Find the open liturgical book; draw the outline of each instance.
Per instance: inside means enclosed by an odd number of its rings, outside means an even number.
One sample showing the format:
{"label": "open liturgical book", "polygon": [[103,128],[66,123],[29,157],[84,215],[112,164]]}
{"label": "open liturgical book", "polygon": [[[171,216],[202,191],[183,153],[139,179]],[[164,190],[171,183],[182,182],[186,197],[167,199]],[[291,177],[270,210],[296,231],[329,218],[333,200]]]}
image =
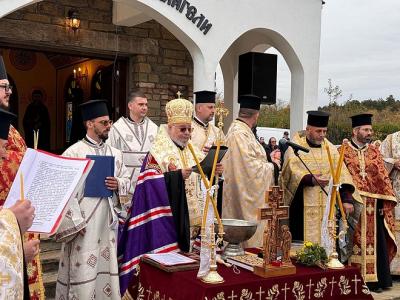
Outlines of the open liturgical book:
{"label": "open liturgical book", "polygon": [[[7,198],[4,207],[9,207],[15,204],[15,202],[21,198],[21,192],[24,194],[22,198],[30,200],[35,210],[35,216],[32,227],[27,231],[51,235],[55,233],[60,223],[69,201],[75,196],[82,187],[93,165],[93,161],[89,159],[69,158],[51,154],[40,150],[35,150],[28,148],[24,156]],[[21,188],[21,178],[23,178],[23,188]]]}

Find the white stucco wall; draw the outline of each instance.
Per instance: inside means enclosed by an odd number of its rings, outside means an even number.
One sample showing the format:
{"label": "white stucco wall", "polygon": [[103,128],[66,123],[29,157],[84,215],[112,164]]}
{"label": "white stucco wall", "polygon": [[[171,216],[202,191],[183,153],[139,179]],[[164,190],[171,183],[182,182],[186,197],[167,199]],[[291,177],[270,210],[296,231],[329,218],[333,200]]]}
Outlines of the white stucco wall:
{"label": "white stucco wall", "polygon": [[[193,0],[189,1],[161,0],[114,0],[113,15],[113,22],[118,25],[131,26],[149,19],[155,19],[175,35],[187,48],[192,56],[194,67],[194,90],[214,89],[214,76],[217,66],[220,61],[224,77],[225,93],[225,103],[231,110],[228,123],[237,116],[237,69],[238,55],[256,49],[260,49],[273,46],[283,55],[291,72],[291,131],[300,130],[305,124],[305,110],[317,108],[321,18],[321,0]],[[186,16],[187,4],[181,13],[171,4],[184,2],[196,7],[198,16],[202,13],[213,25],[206,35],[201,31]],[[0,17],[5,15],[21,7],[38,1],[16,1],[0,0]]]}

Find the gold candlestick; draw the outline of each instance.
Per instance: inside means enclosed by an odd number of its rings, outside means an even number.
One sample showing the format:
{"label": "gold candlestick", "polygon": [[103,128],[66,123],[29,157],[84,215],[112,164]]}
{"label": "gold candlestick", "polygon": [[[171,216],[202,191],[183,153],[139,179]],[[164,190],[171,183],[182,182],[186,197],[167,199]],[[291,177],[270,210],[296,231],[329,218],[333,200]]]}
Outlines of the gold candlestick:
{"label": "gold candlestick", "polygon": [[[202,246],[209,247],[211,252],[210,259],[210,269],[207,275],[200,278],[203,282],[211,284],[216,284],[224,282],[224,279],[218,274],[215,251],[216,245],[222,241],[224,233],[223,225],[218,212],[216,204],[217,200],[218,190],[217,188],[213,195],[209,195],[209,191],[207,191],[207,197],[203,213],[201,233],[202,242]],[[216,115],[218,122],[219,132],[217,136],[217,150],[213,165],[210,181],[206,179],[201,169],[200,164],[196,161],[197,166],[200,170],[204,184],[208,190],[211,187],[214,181],[214,175],[215,177],[215,185],[218,187],[219,176],[214,174],[217,162],[219,150],[222,143],[222,137],[223,119],[229,112],[223,105],[221,100],[216,106]],[[214,213],[218,222],[218,238],[216,244],[215,238],[215,232],[214,221],[210,226],[210,242],[206,242],[207,235],[205,226],[210,202],[212,204]],[[196,160],[194,152],[191,150],[192,154]],[[191,149],[190,145],[189,149]]]}
{"label": "gold candlestick", "polygon": [[[215,251],[216,244],[215,241],[215,235],[214,224],[213,222],[210,226],[211,233],[210,237],[210,241],[208,245],[206,246],[210,247],[211,252],[210,263],[210,271],[205,276],[201,277],[201,280],[206,283],[215,284],[223,283],[224,281],[223,277],[219,275],[217,271],[217,267]],[[203,237],[202,235],[202,241],[206,238],[205,234]]]}
{"label": "gold candlestick", "polygon": [[[333,163],[328,144],[326,147],[327,152],[329,161],[331,174],[333,179],[333,189],[331,192],[330,206],[328,224],[329,235],[331,240],[332,246],[329,256],[329,260],[326,267],[333,269],[343,269],[344,265],[340,262],[338,258],[339,256],[336,249],[336,239],[341,236],[346,234],[348,226],[341,199],[340,194],[337,188],[338,187],[344,158],[344,152],[346,144],[347,143],[343,143],[340,153],[338,164],[336,170],[336,174],[334,171]],[[344,230],[339,233],[339,235],[336,234],[336,224],[337,220],[334,212],[335,208],[335,203],[337,203],[340,209],[341,214],[344,225]]]}
{"label": "gold candlestick", "polygon": [[340,262],[338,258],[339,256],[336,250],[336,240],[338,236],[336,234],[336,217],[332,218],[334,219],[328,221],[328,225],[330,237],[332,241],[332,247],[331,252],[329,255],[329,260],[327,264],[327,267],[331,269],[343,269],[344,265]]}

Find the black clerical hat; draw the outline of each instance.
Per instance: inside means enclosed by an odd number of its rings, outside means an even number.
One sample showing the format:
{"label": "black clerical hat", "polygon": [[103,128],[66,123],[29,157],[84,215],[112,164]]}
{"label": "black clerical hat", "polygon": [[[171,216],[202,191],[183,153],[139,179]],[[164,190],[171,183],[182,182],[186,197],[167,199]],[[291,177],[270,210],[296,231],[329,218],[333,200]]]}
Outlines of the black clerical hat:
{"label": "black clerical hat", "polygon": [[94,119],[100,117],[104,116],[108,116],[109,114],[107,107],[107,101],[105,100],[91,100],[79,105],[79,106],[81,110],[82,116],[83,121],[86,121]]}
{"label": "black clerical hat", "polygon": [[329,119],[330,114],[326,112],[322,111],[307,111],[308,117],[307,121],[307,125],[313,126],[316,127],[327,127]]}
{"label": "black clerical hat", "polygon": [[216,92],[212,91],[202,90],[204,91],[198,91],[194,93],[196,95],[195,99],[195,103],[197,104],[202,103],[215,103],[216,97]]}
{"label": "black clerical hat", "polygon": [[355,115],[350,117],[352,121],[352,128],[353,128],[365,125],[372,125],[372,114],[368,114],[363,113],[365,114],[361,114]]}
{"label": "black clerical hat", "polygon": [[3,58],[0,54],[0,80],[4,79],[8,79],[7,76],[7,74],[5,66],[3,59]]}
{"label": "black clerical hat", "polygon": [[248,94],[246,95],[241,95],[238,97],[238,101],[240,105],[240,108],[245,108],[257,110],[260,110],[261,100],[263,100],[259,97],[255,95]]}
{"label": "black clerical hat", "polygon": [[15,120],[17,117],[17,116],[9,112],[2,109],[0,109],[0,139],[7,140],[8,138],[9,131],[11,122]]}

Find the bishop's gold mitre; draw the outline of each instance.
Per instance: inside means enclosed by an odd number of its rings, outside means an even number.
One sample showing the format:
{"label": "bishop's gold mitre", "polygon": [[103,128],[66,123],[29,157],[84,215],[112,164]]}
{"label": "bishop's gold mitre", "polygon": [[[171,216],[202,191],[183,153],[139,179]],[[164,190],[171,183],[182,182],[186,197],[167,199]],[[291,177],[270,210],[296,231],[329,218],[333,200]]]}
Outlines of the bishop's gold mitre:
{"label": "bishop's gold mitre", "polygon": [[191,124],[192,119],[193,115],[193,104],[189,101],[185,99],[181,98],[177,98],[170,101],[166,104],[166,112],[168,120],[168,124],[175,124],[182,123]]}

